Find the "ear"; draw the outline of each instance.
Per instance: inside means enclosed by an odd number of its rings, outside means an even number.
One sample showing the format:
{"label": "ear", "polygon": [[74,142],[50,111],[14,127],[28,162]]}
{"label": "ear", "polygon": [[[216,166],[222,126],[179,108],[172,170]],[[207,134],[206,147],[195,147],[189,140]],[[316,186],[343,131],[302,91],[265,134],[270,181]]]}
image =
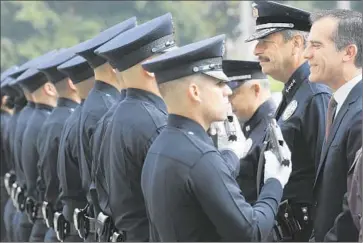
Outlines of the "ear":
{"label": "ear", "polygon": [[155,79],[155,74],[147,71],[144,69],[142,69],[145,76],[149,78]]}
{"label": "ear", "polygon": [[253,83],[250,88],[252,93],[256,98],[260,92],[261,88],[259,84],[257,83]]}
{"label": "ear", "polygon": [[343,57],[343,61],[346,62],[353,60],[352,61],[354,62],[355,59],[357,54],[358,50],[357,46],[355,44],[351,44],[349,45],[345,48],[345,52]]}
{"label": "ear", "polygon": [[292,53],[294,55],[296,55],[299,51],[304,45],[304,40],[302,36],[300,35],[295,35],[292,40],[292,48],[293,46]]}
{"label": "ear", "polygon": [[190,85],[188,87],[188,97],[192,100],[199,103],[202,102],[201,95],[201,91],[197,84],[195,83],[190,83]]}
{"label": "ear", "polygon": [[77,92],[77,88],[76,87],[70,78],[68,78],[67,81],[68,86],[69,86],[72,91]]}
{"label": "ear", "polygon": [[51,83],[49,82],[45,84],[43,89],[46,94],[46,95],[50,96],[55,97],[57,96],[57,92],[55,86]]}

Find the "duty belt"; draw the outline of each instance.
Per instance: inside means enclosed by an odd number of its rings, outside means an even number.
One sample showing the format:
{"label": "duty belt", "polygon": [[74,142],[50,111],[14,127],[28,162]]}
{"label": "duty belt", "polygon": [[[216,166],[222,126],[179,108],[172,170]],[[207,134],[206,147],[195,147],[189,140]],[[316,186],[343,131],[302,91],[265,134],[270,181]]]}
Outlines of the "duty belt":
{"label": "duty belt", "polygon": [[18,184],[13,184],[13,189],[15,186],[15,196],[14,194],[15,207],[16,207],[18,211],[23,212],[25,209],[25,204],[26,200],[25,193],[24,189],[20,186],[16,185]]}
{"label": "duty belt", "polygon": [[[310,221],[309,215],[309,211],[310,211],[308,206],[298,204],[293,206],[287,199],[280,204],[278,213],[277,214],[277,221],[274,227],[275,236],[276,240],[282,242],[291,241],[294,239],[294,235],[302,230],[306,224]],[[298,210],[302,212],[298,212]]]}
{"label": "duty belt", "polygon": [[83,239],[86,239],[90,233],[96,233],[96,228],[95,223],[96,225],[96,219],[92,218],[87,215],[87,211],[89,206],[88,204],[84,209],[75,208],[74,212],[73,217],[74,224],[79,236]]}
{"label": "duty belt", "polygon": [[37,219],[43,219],[42,211],[41,206],[40,204],[36,202],[33,198],[28,197],[26,200],[25,206],[26,212],[30,222],[34,223]]}
{"label": "duty belt", "polygon": [[16,179],[16,177],[14,173],[8,172],[7,172],[4,177],[4,184],[7,192],[10,197],[11,195],[12,185],[15,183]]}
{"label": "duty belt", "polygon": [[53,228],[54,226],[54,211],[51,203],[44,201],[42,205],[42,214],[46,224],[48,228]]}
{"label": "duty belt", "polygon": [[64,215],[60,212],[55,212],[54,215],[53,221],[54,229],[56,233],[57,239],[62,242],[64,241],[67,236],[72,235],[76,235],[77,233],[76,229],[73,227],[72,226],[70,222],[65,219]]}
{"label": "duty belt", "polygon": [[97,238],[99,242],[121,242],[125,241],[125,234],[123,233],[118,233],[113,221],[111,217],[107,215],[102,212],[100,212],[97,217],[96,226],[96,230]]}

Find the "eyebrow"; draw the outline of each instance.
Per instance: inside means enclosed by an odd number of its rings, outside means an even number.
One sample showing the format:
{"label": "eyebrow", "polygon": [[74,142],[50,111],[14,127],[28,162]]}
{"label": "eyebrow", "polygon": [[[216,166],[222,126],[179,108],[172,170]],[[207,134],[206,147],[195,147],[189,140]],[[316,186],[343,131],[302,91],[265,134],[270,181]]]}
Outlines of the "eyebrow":
{"label": "eyebrow", "polygon": [[312,40],[308,41],[312,44],[318,44],[322,45],[322,42],[314,40]]}

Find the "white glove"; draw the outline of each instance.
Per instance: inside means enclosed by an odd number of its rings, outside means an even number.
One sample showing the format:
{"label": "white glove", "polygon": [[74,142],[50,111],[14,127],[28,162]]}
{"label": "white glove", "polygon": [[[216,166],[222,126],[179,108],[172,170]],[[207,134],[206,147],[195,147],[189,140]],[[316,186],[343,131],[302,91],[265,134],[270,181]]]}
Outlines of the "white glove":
{"label": "white glove", "polygon": [[284,158],[288,158],[290,162],[288,166],[284,165],[281,164],[278,160],[274,153],[270,151],[265,151],[264,153],[265,159],[264,178],[264,182],[265,182],[270,178],[275,178],[280,181],[281,184],[283,188],[287,183],[289,179],[292,169],[291,157],[291,153],[289,149],[286,144],[285,142],[284,145],[280,147]]}
{"label": "white glove", "polygon": [[237,136],[237,140],[235,141],[229,141],[229,137],[226,131],[224,121],[220,122],[216,122],[212,123],[210,129],[210,134],[212,135],[216,135],[217,133],[218,149],[221,150],[229,150],[235,153],[239,159],[243,157],[244,153],[244,146],[245,138],[243,134],[238,120],[236,116],[234,114],[233,117],[233,123],[230,125],[234,126],[234,127],[236,131],[235,135]]}

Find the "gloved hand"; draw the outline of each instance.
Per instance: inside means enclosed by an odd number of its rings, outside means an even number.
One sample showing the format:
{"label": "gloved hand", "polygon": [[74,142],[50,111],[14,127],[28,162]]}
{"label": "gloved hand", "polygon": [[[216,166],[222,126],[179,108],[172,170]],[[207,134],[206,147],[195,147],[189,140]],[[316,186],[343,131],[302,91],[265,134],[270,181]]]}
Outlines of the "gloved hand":
{"label": "gloved hand", "polygon": [[233,113],[233,121],[230,125],[235,128],[235,134],[237,138],[237,140],[236,141],[230,140],[229,133],[228,135],[226,129],[225,125],[225,121],[211,123],[210,132],[211,135],[216,135],[217,133],[218,143],[218,149],[222,151],[223,150],[229,150],[235,153],[239,159],[243,157],[244,153],[244,146],[245,138],[242,132],[241,127],[237,118]]}
{"label": "gloved hand", "polygon": [[265,182],[270,178],[275,178],[280,181],[281,184],[283,188],[287,183],[289,179],[292,169],[291,157],[291,153],[289,149],[286,144],[285,142],[284,145],[280,147],[283,154],[283,157],[288,159],[291,161],[290,162],[288,166],[284,165],[282,165],[275,155],[275,154],[270,151],[265,151],[264,153],[265,159],[264,178],[264,182]]}

